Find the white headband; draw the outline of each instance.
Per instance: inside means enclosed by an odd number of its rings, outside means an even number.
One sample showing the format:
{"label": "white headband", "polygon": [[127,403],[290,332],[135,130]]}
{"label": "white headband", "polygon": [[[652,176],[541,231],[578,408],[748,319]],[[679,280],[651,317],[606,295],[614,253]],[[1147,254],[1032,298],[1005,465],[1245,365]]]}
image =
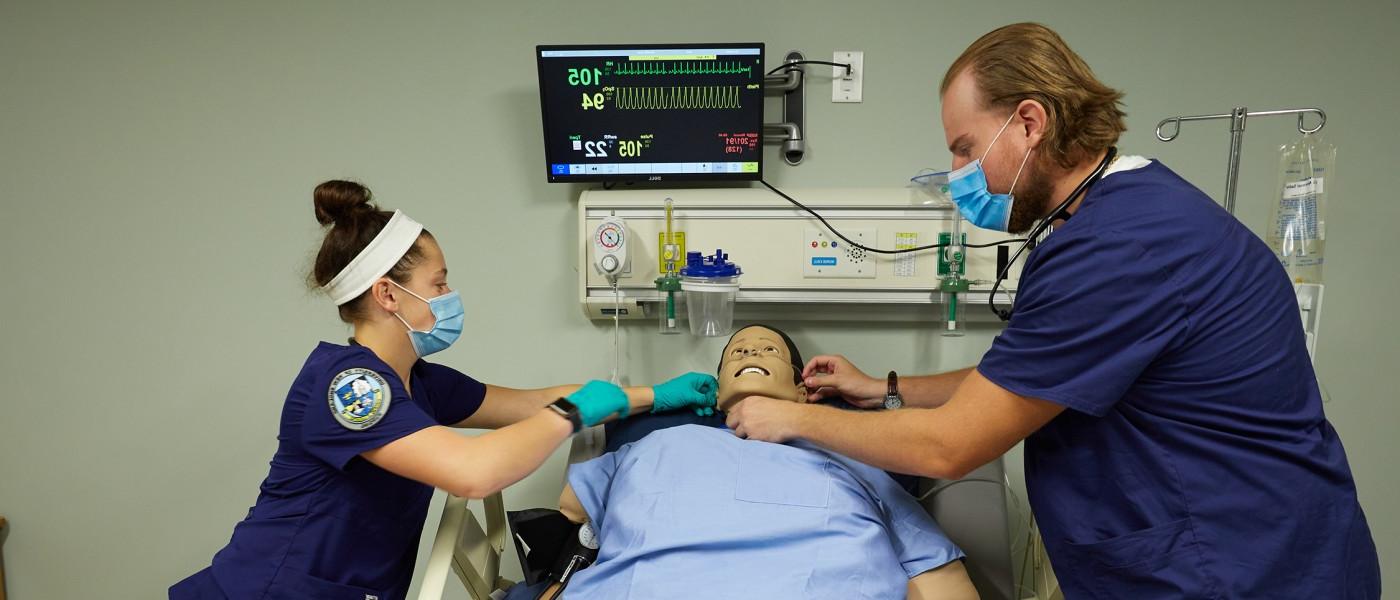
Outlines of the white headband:
{"label": "white headband", "polygon": [[328,283],[322,287],[337,307],[356,298],[371,286],[374,281],[388,273],[413,245],[423,229],[422,225],[396,209],[390,220],[371,242]]}

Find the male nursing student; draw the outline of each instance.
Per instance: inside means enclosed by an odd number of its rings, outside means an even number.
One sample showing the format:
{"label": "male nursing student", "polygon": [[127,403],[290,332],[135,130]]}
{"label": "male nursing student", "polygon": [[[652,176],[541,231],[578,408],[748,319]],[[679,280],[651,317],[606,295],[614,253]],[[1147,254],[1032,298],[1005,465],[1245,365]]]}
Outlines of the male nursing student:
{"label": "male nursing student", "polygon": [[[773,441],[801,438],[887,470],[958,479],[1024,439],[1027,489],[1056,574],[1067,598],[1378,598],[1381,592],[1377,554],[1340,440],[1325,418],[1289,279],[1266,245],[1198,189],[1155,160],[1115,155],[1114,145],[1124,128],[1120,93],[1102,84],[1056,33],[1038,24],[1018,24],[997,29],[973,43],[950,67],[942,83],[942,119],[954,161],[948,189],[964,215],[980,227],[1025,233],[1038,219],[1058,223],[1056,230],[1029,254],[1008,324],[976,368],[898,381],[907,409],[870,414],[751,397],[729,410],[729,424],[740,437]],[[803,371],[814,397],[838,394],[861,406],[885,395],[885,382],[868,377],[839,355],[813,358]]]}
{"label": "male nursing student", "polygon": [[[455,370],[421,358],[450,346],[461,332],[465,314],[459,294],[448,286],[445,257],[432,235],[402,213],[382,211],[371,205],[369,190],[354,182],[330,181],[317,186],[314,196],[317,221],[330,226],[313,267],[312,278],[330,297],[354,333],[347,346],[321,342],[309,356],[286,397],[278,436],[279,446],[257,500],[211,566],[170,587],[171,599],[299,599],[391,600],[404,598],[410,583],[418,541],[434,487],[468,498],[482,498],[510,485],[540,466],[560,443],[582,427],[642,410],[707,409],[715,404],[717,383],[712,376],[690,373],[653,388],[622,388],[596,380],[585,385],[523,390],[485,385]],[[461,436],[447,427],[498,429],[477,437]]]}

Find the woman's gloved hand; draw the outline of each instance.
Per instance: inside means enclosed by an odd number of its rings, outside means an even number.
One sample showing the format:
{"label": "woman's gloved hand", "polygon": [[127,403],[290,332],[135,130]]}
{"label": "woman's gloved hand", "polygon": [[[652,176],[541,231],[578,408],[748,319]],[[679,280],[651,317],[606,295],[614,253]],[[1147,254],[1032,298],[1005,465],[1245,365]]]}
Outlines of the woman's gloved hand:
{"label": "woman's gloved hand", "polygon": [[583,427],[590,427],[598,424],[610,416],[616,414],[620,420],[630,413],[630,405],[626,394],[623,389],[614,384],[598,380],[592,380],[566,398],[578,408]]}
{"label": "woman's gloved hand", "polygon": [[653,387],[654,397],[652,413],[659,413],[689,407],[693,409],[698,416],[713,416],[717,397],[718,383],[714,376],[692,372],[680,376]]}

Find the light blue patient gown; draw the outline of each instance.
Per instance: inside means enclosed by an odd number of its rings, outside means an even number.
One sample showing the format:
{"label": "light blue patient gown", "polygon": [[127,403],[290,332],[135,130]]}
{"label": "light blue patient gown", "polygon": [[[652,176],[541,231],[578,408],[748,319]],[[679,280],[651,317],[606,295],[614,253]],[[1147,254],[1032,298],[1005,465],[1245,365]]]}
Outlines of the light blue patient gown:
{"label": "light blue patient gown", "polygon": [[802,442],[785,445],[739,439],[727,429],[688,425],[659,430],[634,443],[570,469],[568,479],[599,534],[600,551],[597,563],[574,576],[563,598],[643,599],[728,598],[801,599],[904,598],[910,578],[964,556],[925,511],[883,471]]}

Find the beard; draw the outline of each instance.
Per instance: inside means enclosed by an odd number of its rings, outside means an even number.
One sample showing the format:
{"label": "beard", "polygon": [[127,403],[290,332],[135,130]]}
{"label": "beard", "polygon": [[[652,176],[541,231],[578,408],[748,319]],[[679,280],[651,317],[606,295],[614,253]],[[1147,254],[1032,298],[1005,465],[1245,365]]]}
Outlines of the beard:
{"label": "beard", "polygon": [[1034,162],[1027,167],[1029,171],[1025,177],[1024,187],[1020,193],[1015,195],[1008,221],[1007,232],[1017,234],[1028,233],[1037,221],[1047,216],[1047,212],[1051,209],[1050,203],[1053,187],[1052,182],[1045,170]]}

